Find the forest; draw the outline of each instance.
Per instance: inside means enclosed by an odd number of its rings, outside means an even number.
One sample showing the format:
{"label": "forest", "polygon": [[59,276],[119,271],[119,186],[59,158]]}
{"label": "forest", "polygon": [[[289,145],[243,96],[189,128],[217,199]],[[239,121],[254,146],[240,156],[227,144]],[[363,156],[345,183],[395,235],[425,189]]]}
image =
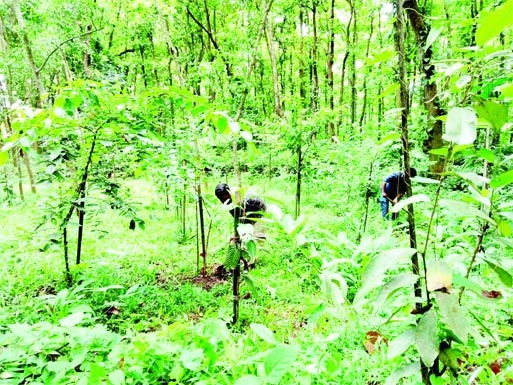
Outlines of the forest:
{"label": "forest", "polygon": [[0,385],[23,384],[122,384],[275,385],[513,384],[513,135],[513,0],[117,0],[4,0],[0,6]]}

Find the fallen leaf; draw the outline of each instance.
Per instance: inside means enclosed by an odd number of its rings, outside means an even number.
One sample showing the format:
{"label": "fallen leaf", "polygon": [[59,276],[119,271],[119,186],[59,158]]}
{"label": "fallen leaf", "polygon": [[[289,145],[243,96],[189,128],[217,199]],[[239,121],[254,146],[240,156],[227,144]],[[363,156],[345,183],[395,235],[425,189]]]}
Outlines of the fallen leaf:
{"label": "fallen leaf", "polygon": [[486,298],[500,298],[502,297],[502,293],[499,291],[491,290],[493,291],[484,291],[483,289],[482,294],[482,296]]}
{"label": "fallen leaf", "polygon": [[382,336],[379,332],[374,331],[370,331],[366,333],[366,336],[364,341],[364,345],[366,349],[369,354],[373,354],[375,353],[377,349],[377,345],[381,342],[388,344],[388,340]]}

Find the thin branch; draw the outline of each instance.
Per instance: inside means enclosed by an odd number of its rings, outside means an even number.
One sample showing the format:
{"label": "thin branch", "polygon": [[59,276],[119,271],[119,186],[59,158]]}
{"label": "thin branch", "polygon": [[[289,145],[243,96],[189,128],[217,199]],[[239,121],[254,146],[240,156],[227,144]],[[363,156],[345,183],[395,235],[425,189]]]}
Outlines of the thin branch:
{"label": "thin branch", "polygon": [[99,31],[103,29],[104,28],[102,28],[94,30],[85,32],[85,33],[72,37],[58,44],[56,48],[48,55],[42,64],[37,71],[38,74],[42,71],[45,66],[52,55],[56,53],[63,45],[75,39],[86,36]]}
{"label": "thin branch", "polygon": [[213,36],[211,32],[193,15],[188,6],[187,8],[186,6],[187,12],[198,26],[205,31],[206,34],[208,35],[209,39],[212,43],[215,49],[217,50],[219,49],[218,45]]}

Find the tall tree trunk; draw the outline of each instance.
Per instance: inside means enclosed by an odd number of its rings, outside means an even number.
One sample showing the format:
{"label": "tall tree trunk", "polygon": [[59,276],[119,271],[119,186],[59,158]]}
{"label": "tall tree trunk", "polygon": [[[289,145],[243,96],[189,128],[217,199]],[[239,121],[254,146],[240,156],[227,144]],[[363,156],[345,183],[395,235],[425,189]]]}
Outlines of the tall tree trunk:
{"label": "tall tree trunk", "polygon": [[348,44],[350,52],[349,63],[349,72],[350,70],[349,78],[351,89],[350,112],[351,125],[354,126],[356,119],[356,113],[357,109],[356,102],[357,95],[356,82],[356,55],[357,33],[356,12],[353,0],[347,0],[350,7],[351,20],[352,24],[352,33],[350,36],[348,33]]}
{"label": "tall tree trunk", "polygon": [[31,46],[26,29],[25,21],[20,7],[19,0],[13,0],[13,7],[15,15],[22,37],[24,47],[26,52],[27,60],[31,69],[34,82],[35,82],[38,91],[38,95],[36,95],[36,100],[35,107],[41,108],[42,104],[41,99],[42,95],[45,94],[45,89],[38,70],[33,54]]}
{"label": "tall tree trunk", "polygon": [[141,72],[143,80],[144,88],[147,89],[148,85],[146,70],[145,65],[145,53],[144,46],[141,44],[139,44],[139,52],[141,60]]}
{"label": "tall tree trunk", "polygon": [[[395,24],[396,26],[396,48],[398,56],[398,71],[400,87],[400,99],[401,117],[401,135],[405,177],[407,188],[406,194],[411,197],[410,164],[409,144],[408,131],[409,107],[409,100],[406,73],[405,30],[405,22],[403,6],[403,0],[396,0],[396,5],[397,15]],[[409,205],[407,210],[408,214],[408,218],[410,241],[410,248],[417,249],[417,245],[414,213],[413,209],[413,205]],[[419,253],[415,253],[412,257],[412,267],[413,273],[420,276]],[[421,373],[424,384],[430,384],[429,370],[421,360]],[[422,298],[422,290],[421,285],[418,280],[414,285],[415,298]],[[423,306],[422,302],[415,301],[415,308],[419,315]]]}
{"label": "tall tree trunk", "polygon": [[[85,36],[84,42],[85,44],[85,48],[83,54],[83,61],[84,73],[86,78],[91,78],[92,76],[91,63],[91,57],[90,50],[91,52],[90,42],[91,38],[90,33],[86,33]],[[86,27],[86,31],[88,32],[92,31],[92,27],[93,26],[89,25]]]}
{"label": "tall tree trunk", "polygon": [[[171,35],[166,21],[164,17],[158,0],[154,0],[154,4],[157,10],[162,27],[165,33],[164,33],[168,49],[170,64],[173,63],[176,71],[176,76],[178,79],[180,87],[184,87],[185,83],[180,65],[178,59],[178,52],[174,46],[171,39]],[[170,72],[170,84],[172,84],[172,77]]]}
{"label": "tall tree trunk", "polygon": [[[416,0],[404,0],[404,6],[414,33],[417,46],[418,60],[420,70],[424,77],[424,103],[428,116],[430,127],[427,132],[428,136],[424,143],[424,149],[426,152],[430,150],[442,147],[443,143],[442,136],[443,131],[442,121],[436,118],[446,113],[440,105],[435,77],[436,73],[434,64],[432,62],[432,45],[425,49],[427,38],[429,34],[430,28],[426,23],[426,16],[419,7]],[[440,172],[444,162],[437,162],[434,166],[433,172]]]}
{"label": "tall tree trunk", "polygon": [[[300,98],[298,101],[298,105],[299,115],[302,115],[303,103],[304,98],[305,100],[306,93],[305,89],[304,72],[304,56],[305,58],[304,51],[305,51],[304,46],[304,32],[303,28],[304,24],[304,17],[303,8],[300,4],[299,15],[299,32],[300,36],[299,49],[298,68],[299,94]],[[302,116],[299,117],[302,119]]]}
{"label": "tall tree trunk", "polygon": [[[335,31],[334,33],[335,0],[331,0],[330,10],[329,27],[329,35],[328,50],[326,70],[327,91],[330,110],[334,113],[334,78],[333,74],[334,54],[334,49]],[[335,124],[333,120],[330,120],[329,124],[328,133],[329,137],[332,138],[335,136]]]}
{"label": "tall tree trunk", "polygon": [[317,61],[318,61],[318,47],[317,14],[317,1],[315,0],[312,6],[312,19],[313,35],[311,64],[311,79],[312,83],[311,106],[313,112],[318,111],[319,107],[319,81]]}
{"label": "tall tree trunk", "polygon": [[[360,118],[359,122],[360,132],[363,128],[363,125],[366,114],[367,106],[368,93],[367,86],[367,76],[368,68],[366,65],[365,69],[365,73],[363,79],[363,98]],[[370,28],[367,43],[365,56],[368,60],[370,51],[370,44],[373,36],[374,24],[374,20],[373,13],[371,13],[370,18]]]}
{"label": "tall tree trunk", "polygon": [[272,71],[273,79],[273,88],[274,100],[275,112],[282,120],[284,117],[281,101],[280,92],[280,84],[277,66],[275,49],[274,46],[274,35],[272,30],[272,26],[270,24],[267,20],[266,37],[267,45],[271,62]]}
{"label": "tall tree trunk", "polygon": [[345,108],[345,86],[347,67],[347,62],[350,55],[351,49],[351,28],[353,21],[352,3],[348,0],[348,2],[351,8],[350,17],[347,23],[345,31],[346,44],[347,48],[344,54],[342,62],[341,75],[340,85],[339,102],[341,109],[339,120],[339,127],[344,124]]}

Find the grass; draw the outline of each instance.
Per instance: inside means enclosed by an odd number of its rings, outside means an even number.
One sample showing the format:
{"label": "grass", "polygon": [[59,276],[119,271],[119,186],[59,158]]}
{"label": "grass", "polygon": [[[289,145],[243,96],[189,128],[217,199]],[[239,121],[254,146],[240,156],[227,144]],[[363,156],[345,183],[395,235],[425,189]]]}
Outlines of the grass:
{"label": "grass", "polygon": [[[132,201],[138,202],[139,214],[145,221],[145,229],[129,230],[128,220],[106,206],[86,218],[82,264],[71,268],[76,284],[66,289],[61,245],[52,243],[45,247],[55,228],[50,222],[33,232],[40,220],[42,202],[52,194],[56,186],[42,187],[36,195],[27,195],[26,201],[3,207],[4,229],[0,234],[0,279],[1,323],[5,325],[29,323],[34,334],[40,333],[45,322],[63,327],[69,323],[71,329],[58,333],[83,333],[80,328],[87,328],[103,342],[104,350],[85,344],[92,360],[84,359],[79,373],[67,370],[64,383],[80,383],[80,373],[87,373],[89,384],[97,372],[98,382],[125,383],[110,377],[95,366],[97,362],[119,374],[121,360],[131,361],[137,369],[122,372],[135,383],[157,383],[174,379],[180,383],[231,384],[242,378],[249,384],[255,375],[270,377],[268,357],[296,357],[281,375],[279,384],[381,384],[400,363],[409,360],[410,351],[400,359],[388,360],[384,343],[375,354],[368,354],[363,345],[367,331],[377,330],[389,340],[399,335],[408,323],[412,298],[405,294],[377,315],[371,314],[372,303],[358,309],[350,306],[334,306],[320,278],[326,263],[338,259],[354,260],[355,264],[341,263],[333,270],[348,282],[348,297],[352,298],[358,287],[362,264],[373,250],[408,246],[407,233],[398,229],[389,234],[380,217],[378,203],[371,203],[367,233],[359,247],[356,239],[361,229],[362,199],[348,199],[344,186],[337,185],[336,180],[324,180],[324,185],[305,189],[303,212],[307,220],[301,233],[307,242],[303,244],[292,238],[275,222],[266,223],[267,241],[258,244],[256,268],[243,277],[241,293],[247,296],[241,303],[239,324],[222,333],[232,314],[231,280],[221,282],[207,291],[192,281],[197,275],[196,232],[193,207],[189,204],[185,239],[181,233],[181,224],[174,209],[164,210],[164,199],[149,180],[139,179],[125,182]],[[208,264],[223,263],[227,244],[231,233],[231,218],[209,193],[220,178],[209,178],[206,196],[207,223],[210,227]],[[252,188],[290,213],[293,207],[294,185],[290,176],[280,176],[271,184],[249,179]],[[34,378],[48,374],[47,383],[58,383],[56,373],[44,366]],[[118,337],[124,341],[123,353],[110,346]],[[60,357],[73,355],[63,345]],[[255,328],[255,324],[262,324],[272,335]],[[76,324],[70,317],[74,314],[84,315]],[[99,326],[115,334],[96,331]],[[502,333],[511,335],[511,328],[503,328]]]}

